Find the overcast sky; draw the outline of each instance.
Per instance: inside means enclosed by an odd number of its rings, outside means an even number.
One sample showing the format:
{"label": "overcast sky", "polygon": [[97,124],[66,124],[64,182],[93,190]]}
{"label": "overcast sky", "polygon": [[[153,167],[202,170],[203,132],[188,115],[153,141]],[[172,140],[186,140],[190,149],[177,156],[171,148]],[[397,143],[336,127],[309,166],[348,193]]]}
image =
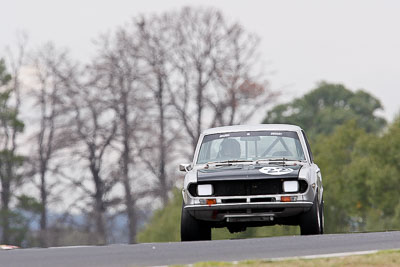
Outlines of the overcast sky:
{"label": "overcast sky", "polygon": [[400,111],[400,1],[369,1],[365,0],[355,1],[342,0],[328,1],[289,1],[281,0],[271,1],[195,0],[185,1],[173,0],[143,1],[103,0],[0,0],[0,49],[15,42],[16,31],[24,30],[29,34],[31,46],[40,45],[47,41],[53,41],[59,46],[70,48],[74,57],[85,61],[91,56],[93,47],[92,42],[100,33],[112,30],[117,26],[125,23],[138,14],[168,11],[185,6],[211,6],[219,8],[227,18],[240,21],[248,30],[257,34],[262,38],[261,48],[264,61],[268,63],[267,71],[272,73],[269,79],[273,89],[284,88],[284,95],[280,101],[288,101],[303,94],[313,88],[317,82],[323,80],[342,83],[353,90],[363,89],[373,94],[381,100],[385,108],[383,115],[390,120]]}

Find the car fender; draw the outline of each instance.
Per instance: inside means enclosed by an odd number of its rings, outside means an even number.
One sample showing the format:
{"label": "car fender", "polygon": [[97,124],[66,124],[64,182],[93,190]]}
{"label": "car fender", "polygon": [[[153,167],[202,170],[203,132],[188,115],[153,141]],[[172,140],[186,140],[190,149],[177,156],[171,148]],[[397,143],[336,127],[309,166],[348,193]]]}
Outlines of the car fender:
{"label": "car fender", "polygon": [[[317,174],[315,170],[315,164],[307,164],[302,167],[299,173],[299,179],[301,179],[307,181],[309,188],[305,196],[306,200],[313,201],[318,191],[318,181]],[[318,198],[320,199],[320,195]]]}
{"label": "car fender", "polygon": [[182,191],[182,195],[185,203],[186,205],[188,203],[187,192],[184,191],[188,188],[189,184],[193,183],[197,183],[197,169],[195,168],[186,173],[184,180],[184,186]]}

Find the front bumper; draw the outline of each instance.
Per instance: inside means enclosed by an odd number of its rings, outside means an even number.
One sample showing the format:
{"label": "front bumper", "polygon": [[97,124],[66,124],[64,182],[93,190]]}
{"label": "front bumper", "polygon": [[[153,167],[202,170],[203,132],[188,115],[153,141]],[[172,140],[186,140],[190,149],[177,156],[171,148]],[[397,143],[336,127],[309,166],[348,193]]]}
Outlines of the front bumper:
{"label": "front bumper", "polygon": [[[264,222],[273,221],[280,218],[282,219],[290,217],[296,216],[308,210],[312,207],[315,194],[315,191],[308,189],[305,193],[299,194],[277,194],[269,195],[216,197],[193,197],[184,190],[183,195],[185,204],[184,209],[188,211],[194,217],[200,220],[216,222]],[[281,196],[288,197],[292,197],[295,199],[290,202],[281,202]],[[216,204],[205,204],[207,199],[215,199]]]}

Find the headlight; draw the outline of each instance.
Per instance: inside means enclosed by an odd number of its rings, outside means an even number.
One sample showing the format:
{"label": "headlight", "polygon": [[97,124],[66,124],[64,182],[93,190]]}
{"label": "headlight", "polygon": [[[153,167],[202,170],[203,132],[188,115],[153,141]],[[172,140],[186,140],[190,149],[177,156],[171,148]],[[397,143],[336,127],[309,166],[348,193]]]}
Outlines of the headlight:
{"label": "headlight", "polygon": [[299,189],[299,185],[298,181],[284,181],[283,184],[283,191],[286,192],[297,192]]}
{"label": "headlight", "polygon": [[213,188],[211,184],[201,184],[197,186],[197,192],[198,196],[209,196],[213,194]]}

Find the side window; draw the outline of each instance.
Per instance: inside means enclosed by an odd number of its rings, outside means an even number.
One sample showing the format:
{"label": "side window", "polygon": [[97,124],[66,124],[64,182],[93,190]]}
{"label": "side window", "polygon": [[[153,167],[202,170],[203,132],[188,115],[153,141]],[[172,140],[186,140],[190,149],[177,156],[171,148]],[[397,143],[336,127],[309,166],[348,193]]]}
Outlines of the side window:
{"label": "side window", "polygon": [[308,150],[311,162],[314,162],[312,152],[307,138],[303,130],[302,129],[302,133],[306,143],[307,149]]}

